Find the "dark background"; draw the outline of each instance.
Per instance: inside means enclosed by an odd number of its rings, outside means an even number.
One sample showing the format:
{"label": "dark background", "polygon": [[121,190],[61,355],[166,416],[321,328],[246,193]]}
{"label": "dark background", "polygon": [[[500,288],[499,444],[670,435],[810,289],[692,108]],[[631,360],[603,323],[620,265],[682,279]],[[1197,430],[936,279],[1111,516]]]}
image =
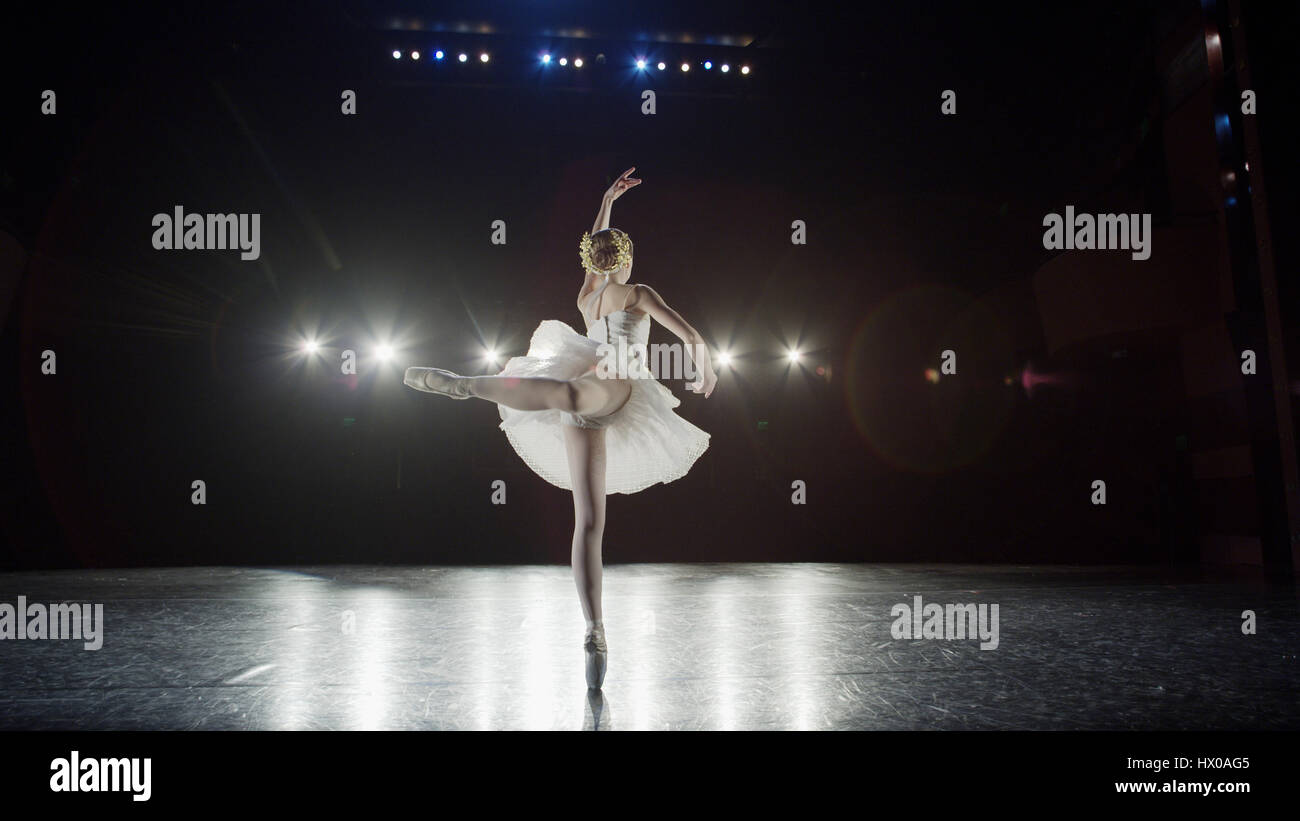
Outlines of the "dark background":
{"label": "dark background", "polygon": [[[1042,215],[1088,198],[1101,210],[1126,211],[1136,196],[1159,221],[1167,167],[1151,109],[1160,36],[1197,3],[875,5],[859,15],[766,3],[628,4],[326,4],[297,8],[170,6],[132,11],[52,9],[13,23],[6,55],[0,224],[29,255],[20,275],[5,283],[0,355],[4,538],[0,566],[366,562],[466,563],[567,562],[572,515],[569,496],[532,475],[508,445],[491,404],[450,402],[404,389],[400,370],[414,363],[484,374],[483,343],[519,355],[539,321],[554,317],[579,327],[577,244],[613,177],[632,164],[644,183],[617,202],[612,221],[636,241],[635,281],[649,282],[712,342],[738,356],[708,401],[673,384],[683,416],[712,434],[711,447],[683,481],[610,500],[604,557],[614,561],[1196,561],[1197,505],[1178,453],[1188,428],[1161,337],[1049,352],[1029,278],[1052,254],[1042,249]],[[1260,105],[1280,272],[1294,288],[1290,141],[1280,109],[1291,72],[1295,9],[1273,4],[1247,7]],[[260,212],[262,258],[252,263],[223,251],[154,251],[150,218],[181,204],[188,212]],[[754,66],[747,78],[673,68],[704,58]],[[959,375],[932,384],[923,377],[945,347],[958,351]],[[583,71],[537,67],[542,49],[587,58]],[[428,21],[489,21],[493,34],[429,30]],[[308,331],[327,345],[314,367],[294,349]],[[388,338],[400,349],[395,363],[375,365],[365,352]],[[337,376],[341,348],[362,354],[358,379]],[[629,65],[640,53],[671,68],[638,76]],[[658,30],[694,33],[695,44],[652,42]],[[940,92],[956,89],[958,116],[939,116]],[[39,115],[43,88],[58,91],[58,116]],[[747,48],[702,42],[720,34],[750,34]],[[1089,504],[1091,481],[1108,480],[1108,505]],[[641,88],[657,90],[657,115],[640,114]],[[358,115],[340,115],[341,90],[357,91]],[[1027,392],[1023,369],[1060,376]],[[490,505],[492,480],[507,481],[508,505]],[[808,245],[789,243],[793,219],[807,221]],[[42,350],[57,352],[57,376],[39,374]],[[806,481],[808,505],[791,505],[791,481]],[[495,219],[508,223],[508,245],[489,244]],[[207,505],[190,504],[192,480],[207,482]],[[795,343],[807,356],[793,369],[781,357]],[[391,59],[393,49],[421,49],[420,62]],[[582,26],[586,40],[544,34]],[[393,25],[408,18],[427,21],[423,32]]]}

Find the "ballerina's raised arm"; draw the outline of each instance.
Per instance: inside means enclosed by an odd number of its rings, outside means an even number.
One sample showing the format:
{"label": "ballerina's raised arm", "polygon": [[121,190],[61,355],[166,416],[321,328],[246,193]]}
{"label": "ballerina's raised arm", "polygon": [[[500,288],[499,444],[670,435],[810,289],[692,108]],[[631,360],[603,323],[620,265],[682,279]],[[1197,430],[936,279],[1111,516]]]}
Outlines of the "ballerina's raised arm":
{"label": "ballerina's raised arm", "polygon": [[630,176],[636,167],[631,167],[616,179],[603,196],[601,205],[592,228],[592,234],[609,228],[610,219],[613,202],[625,192],[631,188],[641,183],[641,180]]}

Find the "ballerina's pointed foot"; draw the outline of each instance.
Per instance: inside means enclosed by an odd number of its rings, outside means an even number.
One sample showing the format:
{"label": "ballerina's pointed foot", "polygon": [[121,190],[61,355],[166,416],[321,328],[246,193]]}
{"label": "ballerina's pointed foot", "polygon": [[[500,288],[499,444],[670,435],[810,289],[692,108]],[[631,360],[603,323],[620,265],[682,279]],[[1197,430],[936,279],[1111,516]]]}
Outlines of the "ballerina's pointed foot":
{"label": "ballerina's pointed foot", "polygon": [[586,678],[589,689],[600,689],[603,684],[607,667],[607,647],[602,624],[588,628],[583,644],[586,658]]}
{"label": "ballerina's pointed foot", "polygon": [[414,389],[446,396],[455,399],[467,399],[471,397],[468,378],[442,369],[434,368],[410,367],[405,371],[404,384]]}

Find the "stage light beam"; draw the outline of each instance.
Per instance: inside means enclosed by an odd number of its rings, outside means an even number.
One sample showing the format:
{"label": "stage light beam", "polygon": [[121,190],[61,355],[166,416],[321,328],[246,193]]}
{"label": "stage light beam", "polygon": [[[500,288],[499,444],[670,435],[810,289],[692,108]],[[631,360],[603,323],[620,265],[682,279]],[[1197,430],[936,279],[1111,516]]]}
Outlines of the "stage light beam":
{"label": "stage light beam", "polygon": [[797,363],[801,360],[802,354],[797,348],[792,348],[787,351],[786,356],[789,362],[793,364]]}

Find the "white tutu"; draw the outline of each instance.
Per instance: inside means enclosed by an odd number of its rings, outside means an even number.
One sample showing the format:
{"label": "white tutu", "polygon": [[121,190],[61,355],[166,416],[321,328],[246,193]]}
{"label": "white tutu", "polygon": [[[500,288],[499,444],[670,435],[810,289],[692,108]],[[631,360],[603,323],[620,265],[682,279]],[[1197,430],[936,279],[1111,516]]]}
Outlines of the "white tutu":
{"label": "white tutu", "polygon": [[[522,411],[499,406],[502,430],[525,463],[547,482],[566,490],[572,489],[561,425],[606,429],[606,493],[635,493],[657,483],[667,483],[684,476],[708,446],[710,435],[674,413],[681,401],[648,373],[641,378],[630,378],[631,394],[626,403],[612,414],[592,419],[556,410]],[[646,344],[650,317],[620,311],[599,320],[585,337],[560,320],[543,321],[533,334],[527,355],[509,359],[500,375],[506,376],[574,379],[593,371],[601,359],[600,344],[625,334],[628,343]]]}

